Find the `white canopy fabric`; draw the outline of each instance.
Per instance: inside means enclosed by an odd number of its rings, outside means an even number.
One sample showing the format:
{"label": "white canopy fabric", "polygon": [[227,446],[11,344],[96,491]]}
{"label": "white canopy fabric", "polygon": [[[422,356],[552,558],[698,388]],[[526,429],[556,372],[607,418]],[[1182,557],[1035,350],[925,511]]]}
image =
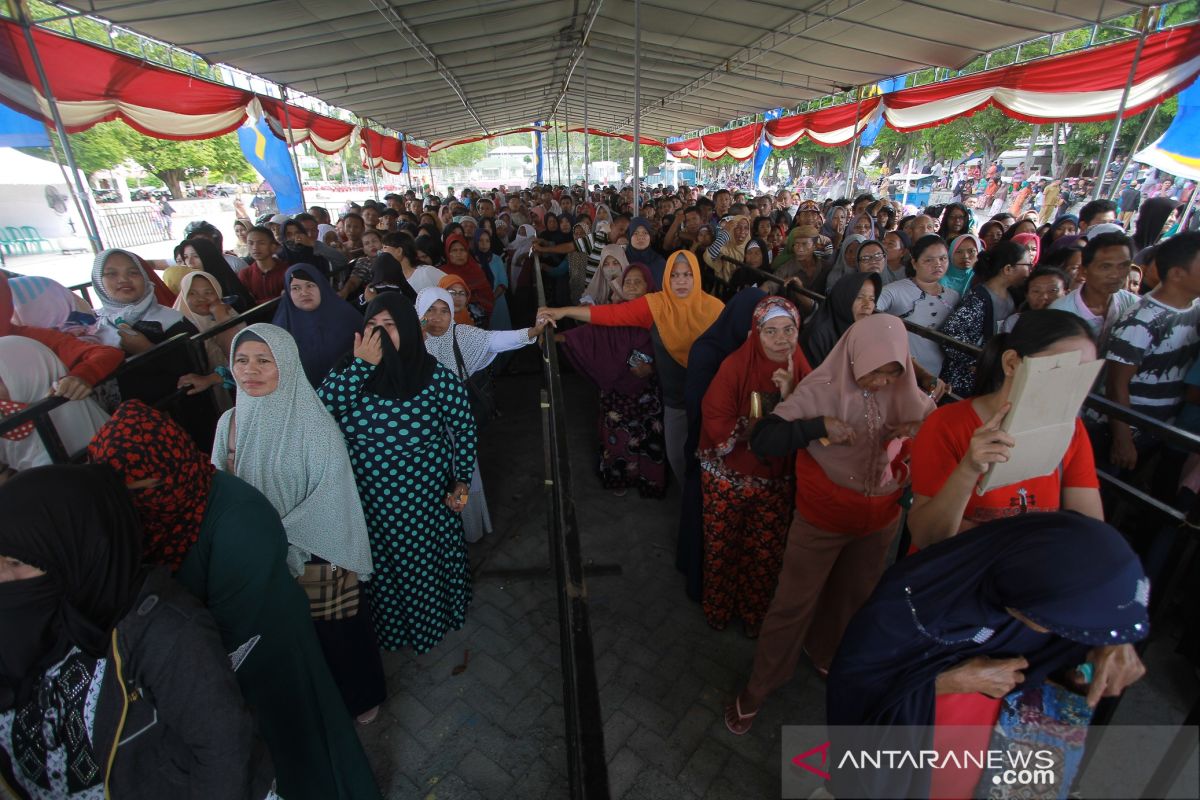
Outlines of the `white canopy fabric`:
{"label": "white canopy fabric", "polygon": [[11,186],[47,186],[66,187],[66,180],[62,171],[56,163],[28,155],[12,148],[2,147],[0,151],[0,185]]}
{"label": "white canopy fabric", "polygon": [[[399,2],[388,0],[262,0],[250,4],[202,0],[88,0],[87,12],[317,97],[427,142],[527,126],[552,115],[575,126],[583,124],[583,41],[587,41],[589,126],[629,134],[633,119],[633,4],[631,0],[454,0]],[[648,0],[641,4],[641,133],[661,138],[704,126],[722,126],[733,119],[930,66],[957,69],[983,53],[1029,39],[1098,22],[1152,4],[1144,0],[725,0]]]}

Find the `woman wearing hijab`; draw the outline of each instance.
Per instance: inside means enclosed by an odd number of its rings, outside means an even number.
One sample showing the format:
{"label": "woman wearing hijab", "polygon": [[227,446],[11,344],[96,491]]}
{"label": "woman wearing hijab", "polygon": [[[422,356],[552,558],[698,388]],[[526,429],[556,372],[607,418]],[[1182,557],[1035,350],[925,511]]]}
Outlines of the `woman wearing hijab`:
{"label": "woman wearing hijab", "polygon": [[[1116,695],[1145,672],[1136,658],[1123,670],[1113,657],[1149,635],[1148,605],[1150,586],[1138,559],[1119,532],[1101,521],[1069,513],[1045,513],[994,521],[898,562],[886,574],[847,629],[827,680],[827,723],[833,726],[872,726],[881,734],[900,726],[935,727],[931,739],[891,730],[891,748],[902,737],[912,738],[912,750],[941,749],[944,700],[969,694],[991,705],[992,713],[981,729],[988,731],[1004,706],[1019,709],[1021,695],[1036,692],[1051,677],[1085,695],[1093,708],[1102,695]],[[877,771],[839,771],[831,788],[841,797],[972,797],[980,771]],[[850,746],[870,750],[881,740],[859,727]],[[1090,683],[1080,683],[1079,673],[1092,673]]]}
{"label": "woman wearing hijab", "polygon": [[29,471],[0,488],[0,628],[5,650],[0,659],[0,786],[9,788],[15,797],[96,798],[108,796],[144,800],[186,795],[244,800],[273,797],[269,764],[254,755],[254,721],[243,703],[228,657],[211,616],[161,568],[147,571],[140,566],[142,531],[124,486],[109,468],[98,466],[56,466]]}
{"label": "woman wearing hijab", "polygon": [[[175,306],[200,332],[205,332],[231,319],[237,313],[221,299],[220,286],[214,277],[203,271],[194,271],[184,276]],[[221,411],[232,406],[232,401],[224,385],[225,379],[228,374],[228,352],[234,336],[245,327],[245,323],[239,323],[211,337],[204,340],[207,365],[212,372],[208,374],[190,373],[179,378],[178,386],[191,386],[190,394],[197,394],[210,388],[214,393],[214,399]]]}
{"label": "woman wearing hijab", "polygon": [[478,327],[481,321],[481,316],[477,306],[473,309],[470,304],[471,294],[464,280],[458,276],[448,275],[439,281],[436,288],[444,290],[450,297],[453,303],[453,321],[457,324],[467,326]]}
{"label": "woman wearing hijab", "polygon": [[725,218],[716,232],[716,237],[711,245],[703,252],[702,269],[702,286],[705,291],[723,301],[733,296],[740,288],[753,283],[745,278],[741,268],[745,261],[745,254],[752,241],[750,219],[743,215]]}
{"label": "woman wearing hijab", "polygon": [[[239,332],[232,346],[233,374],[238,386],[236,409],[227,410],[219,421],[212,461],[215,468],[234,474],[263,493],[279,514],[289,541],[288,563],[293,574],[320,573],[324,564],[356,574],[360,581],[370,580],[373,568],[366,524],[342,434],[314,392],[304,372],[296,341],[278,326],[259,323]],[[313,619],[327,662],[350,713],[364,724],[373,721],[386,695],[383,668],[367,612],[357,610],[348,617]]]}
{"label": "woman wearing hijab", "polygon": [[882,282],[879,275],[872,273],[851,273],[837,282],[810,321],[805,324],[800,334],[800,345],[810,365],[819,366],[850,327],[856,322],[874,313],[876,303],[882,291]]}
{"label": "woman wearing hijab", "polygon": [[876,239],[876,222],[874,217],[867,212],[863,212],[854,217],[851,221],[849,227],[849,233],[863,236],[867,239]]}
{"label": "woman wearing hijab", "polygon": [[[534,342],[545,327],[545,322],[528,329],[491,331],[458,322],[451,318],[450,308],[457,303],[457,298],[451,296],[449,289],[423,289],[418,298],[415,309],[424,332],[425,349],[438,363],[465,384],[470,377],[487,368],[499,354],[518,349]],[[468,501],[462,512],[462,521],[467,542],[475,542],[491,531],[491,524],[477,461],[471,479]]]}
{"label": "woman wearing hijab", "polygon": [[951,242],[955,239],[969,232],[973,222],[973,215],[963,204],[955,202],[945,206],[941,215],[940,224],[937,234],[947,242]]}
{"label": "woman wearing hijab", "polygon": [[1054,248],[1054,243],[1060,238],[1066,236],[1075,236],[1078,232],[1078,217],[1070,214],[1065,214],[1054,220],[1049,229],[1041,236],[1040,254],[1049,254]]}
{"label": "woman wearing hijab", "polygon": [[[55,385],[67,376],[66,367],[49,348],[37,341],[21,336],[0,336],[0,418],[10,416],[47,397]],[[92,397],[71,401],[52,410],[48,415],[68,454],[72,456],[81,451],[108,417]],[[0,468],[18,471],[52,463],[52,459],[31,422],[0,437]]]}
{"label": "woman wearing hijab", "polygon": [[684,445],[687,433],[687,416],[682,395],[689,351],[695,341],[718,317],[723,307],[720,301],[701,290],[699,262],[691,252],[681,250],[671,254],[668,287],[626,303],[604,306],[583,306],[539,309],[536,315],[556,321],[566,318],[607,326],[635,326],[650,330],[654,348],[655,368],[663,390],[664,422],[668,461],[677,480],[682,482],[684,475]]}
{"label": "woman wearing hijab", "polygon": [[797,342],[800,325],[799,311],[786,299],[774,296],[762,299],[755,308],[751,328],[742,346],[725,359],[704,396],[699,451],[703,499],[704,543],[703,608],[709,626],[722,631],[733,617],[742,619],[747,637],[756,638],[778,577],[793,507],[792,456],[760,458],[750,452],[748,438],[761,415],[774,409],[811,370]]}
{"label": "woman wearing hijab", "polygon": [[857,252],[862,243],[868,241],[867,237],[852,233],[847,233],[838,251],[838,255],[833,266],[826,275],[825,284],[817,290],[827,295],[834,284],[847,275],[858,271],[857,262]]}
{"label": "woman wearing hijab", "polygon": [[318,387],[336,361],[352,347],[355,334],[361,329],[362,317],[345,301],[336,294],[323,276],[317,274],[315,269],[305,264],[297,264],[288,269],[285,276],[285,291],[271,323],[289,332],[295,340],[306,377],[312,387]]}
{"label": "woman wearing hijab", "polygon": [[664,285],[664,272],[666,268],[666,261],[663,256],[653,249],[653,229],[649,221],[643,217],[635,217],[630,221],[627,231],[629,242],[625,249],[627,263],[642,263],[649,269],[653,281],[651,290],[657,293]]}
{"label": "woman wearing hijab", "polygon": [[139,258],[126,250],[110,249],[97,254],[92,271],[92,288],[101,304],[96,313],[102,324],[100,334],[105,344],[121,347],[127,354],[134,355],[145,351],[179,333],[196,334],[197,330],[181,313],[157,302],[154,286],[147,269]]}
{"label": "woman wearing hijab", "polygon": [[142,561],[168,567],[185,589],[203,602],[216,621],[225,651],[241,657],[235,675],[269,750],[278,776],[279,795],[288,798],[355,800],[380,796],[353,722],[331,676],[313,628],[308,599],[287,568],[287,536],[275,507],[256,489],[228,472],[217,471],[184,431],[166,415],[136,400],[122,403],[88,446],[89,460],[115,468],[130,490],[143,527]]}
{"label": "woman wearing hijab", "polygon": [[726,712],[726,725],[734,734],[746,734],[766,697],[792,678],[803,651],[808,653],[818,672],[826,673],[847,623],[873,589],[884,568],[887,551],[897,531],[901,497],[908,482],[907,445],[924,418],[934,409],[934,401],[918,387],[909,352],[907,335],[901,320],[881,313],[853,324],[826,359],[752,432],[750,450],[761,457],[780,457],[796,451],[796,506],[777,588],[760,631],[752,673],[746,686]]}
{"label": "woman wearing hijab", "polygon": [[462,235],[451,235],[446,241],[447,260],[442,270],[448,275],[454,275],[463,279],[470,293],[472,302],[478,305],[481,310],[484,324],[486,323],[494,307],[494,295],[491,284],[484,274],[482,269],[471,254],[467,241]]}
{"label": "woman wearing hijab", "polygon": [[[105,343],[120,347],[129,357],[143,353],[177,335],[197,335],[198,328],[180,312],[157,301],[149,274],[139,258],[125,250],[105,250],[97,256],[93,267],[92,286],[102,305],[96,312],[102,323],[100,331]],[[140,399],[153,404],[178,391],[191,366],[180,347],[177,358],[158,358],[136,370],[127,371],[117,379],[121,399]],[[186,395],[172,405],[172,410],[199,446],[208,449],[217,413],[210,399],[198,393]]]}
{"label": "woman wearing hijab", "polygon": [[92,343],[100,343],[99,331],[100,323],[92,310],[84,300],[57,282],[41,276],[14,276],[7,279],[12,302],[11,324],[59,331]]}
{"label": "woman wearing hijab", "polygon": [[961,296],[965,294],[972,282],[974,265],[984,250],[981,239],[969,233],[960,235],[950,240],[948,249],[949,261],[946,272],[940,280],[941,285],[953,290]]}
{"label": "woman wearing hijab", "polygon": [[[661,391],[654,373],[654,349],[648,332],[644,328],[589,325],[577,327],[555,337],[572,365],[599,388],[600,476],[603,487],[623,497],[629,489],[636,488],[642,497],[657,498],[665,494],[666,480]],[[645,295],[652,279],[645,265],[635,264],[627,266],[613,287],[614,297],[609,302],[627,302]],[[609,245],[624,259],[623,248]]]}
{"label": "woman wearing hijab", "polygon": [[356,336],[352,354],[329,374],[317,393],[338,424],[347,444],[367,524],[375,570],[370,593],[371,615],[381,648],[391,650],[413,648],[418,654],[428,652],[450,631],[462,627],[471,597],[470,574],[461,518],[475,461],[477,436],[469,398],[463,385],[425,350],[421,326],[412,304],[394,292],[377,297],[367,309],[365,331]]}
{"label": "woman wearing hijab", "polygon": [[[117,348],[93,343],[61,330],[42,327],[18,322],[14,310],[13,295],[7,274],[0,270],[0,336],[20,336],[38,341],[50,349],[64,365],[68,371],[66,376],[58,380],[54,389],[54,394],[75,400],[90,396],[94,386],[106,378],[120,366],[124,359],[124,352]],[[100,338],[100,331],[98,326],[94,332]]]}
{"label": "woman wearing hijab", "polygon": [[1139,252],[1157,243],[1166,229],[1168,221],[1172,214],[1180,205],[1179,201],[1169,197],[1160,197],[1148,198],[1140,208],[1137,218],[1133,238],[1136,251]]}
{"label": "woman wearing hijab", "polygon": [[182,242],[179,248],[185,264],[193,269],[202,270],[215,278],[221,288],[220,297],[231,298],[228,302],[239,311],[247,311],[255,305],[252,295],[233,270],[220,251],[215,242],[203,236],[194,236]]}
{"label": "woman wearing hijab", "polygon": [[[604,305],[633,299],[623,295],[622,288],[625,273],[630,265],[623,247],[616,245],[605,245],[601,252],[600,265],[579,300],[581,305]],[[653,279],[647,266],[648,286],[652,285]]]}
{"label": "woman wearing hijab", "polygon": [[[512,328],[506,295],[509,284],[508,273],[503,260],[499,254],[502,250],[493,232],[487,227],[481,225],[475,236],[475,257],[483,268],[492,286],[494,305],[489,323],[490,327],[502,330]],[[490,220],[484,220],[490,224]]]}
{"label": "woman wearing hijab", "polygon": [[1040,259],[1041,254],[1040,247],[1041,246],[1040,239],[1036,234],[1030,233],[1019,233],[1011,237],[1011,241],[1019,245],[1028,252],[1028,262],[1036,266]]}

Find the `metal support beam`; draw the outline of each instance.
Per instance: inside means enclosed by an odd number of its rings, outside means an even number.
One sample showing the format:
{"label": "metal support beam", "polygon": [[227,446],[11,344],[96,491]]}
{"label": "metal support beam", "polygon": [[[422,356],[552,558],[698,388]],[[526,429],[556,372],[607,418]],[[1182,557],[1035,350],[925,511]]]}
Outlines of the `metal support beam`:
{"label": "metal support beam", "polygon": [[545,115],[548,118],[556,114],[560,105],[568,92],[570,82],[577,64],[585,54],[590,33],[603,4],[603,0],[591,0],[585,15],[585,20],[580,33],[580,37],[569,57],[561,86],[552,104]]}
{"label": "metal support beam", "polygon": [[564,127],[566,163],[566,178],[565,185],[571,187],[571,160],[569,102],[564,107]]}
{"label": "metal support beam", "polygon": [[[818,5],[801,13],[774,31],[765,35],[755,42],[743,48],[718,66],[672,93],[655,101],[654,107],[662,108],[677,102],[704,88],[724,76],[735,74],[739,68],[751,64],[772,53],[780,46],[801,37],[816,27],[839,19],[841,15],[867,2],[867,0],[825,0]],[[619,132],[630,125],[639,114],[635,112],[614,128],[614,132]],[[635,0],[635,42],[640,41],[636,21],[637,4]],[[835,13],[828,10],[833,7],[839,8]],[[638,48],[635,43],[635,61]],[[642,111],[638,102],[636,111]]]}
{"label": "metal support beam", "polygon": [[588,78],[588,54],[586,41],[583,54],[584,78],[584,106],[583,110],[584,120],[584,173],[585,195],[590,184],[590,133],[588,107],[588,97],[590,90],[590,86]]}
{"label": "metal support beam", "polygon": [[288,148],[300,191],[302,206],[301,211],[307,211],[307,206],[303,185],[304,176],[298,161],[297,146],[293,139],[292,128],[290,121],[290,114],[288,110],[288,98],[289,90],[287,86],[281,84],[280,89],[283,101],[284,119],[287,130],[285,138],[285,144]]}
{"label": "metal support beam", "polygon": [[1162,104],[1153,107],[1138,134],[1128,157],[1124,163],[1120,174],[1114,182],[1109,193],[1109,199],[1115,199],[1120,190],[1120,185],[1123,183],[1133,161],[1133,155],[1140,151],[1145,137],[1154,120]]}
{"label": "metal support beam", "polygon": [[857,96],[854,135],[851,141],[851,149],[848,161],[847,196],[854,197],[856,193],[856,175],[859,152],[858,141],[859,137],[858,130],[861,117],[861,103],[863,91],[863,86],[856,89]]}
{"label": "metal support beam", "polygon": [[640,0],[634,0],[634,102],[633,125],[633,162],[632,166],[633,184],[633,202],[632,217],[638,216],[640,204],[640,132],[641,104],[640,41],[641,37],[640,14]]}
{"label": "metal support beam", "polygon": [[1154,13],[1154,9],[1150,8],[1142,12],[1142,17],[1140,26],[1141,30],[1131,64],[1130,69],[1114,121],[1112,131],[1107,144],[1097,177],[1092,199],[1099,199],[1103,194],[1104,179],[1116,147],[1117,140],[1122,126],[1122,120],[1135,77],[1137,69]]}
{"label": "metal support beam", "polygon": [[87,230],[90,245],[94,253],[99,253],[104,250],[96,218],[93,213],[89,188],[82,179],[59,110],[32,33],[32,23],[25,0],[17,0],[14,5],[39,81],[43,98],[48,108],[78,195],[83,215],[83,222]]}
{"label": "metal support beam", "polygon": [[488,129],[476,112],[460,83],[454,75],[429,48],[387,0],[368,0],[372,6],[388,21],[389,25],[407,41],[429,65],[437,71],[456,94],[465,108],[485,135],[489,134]]}

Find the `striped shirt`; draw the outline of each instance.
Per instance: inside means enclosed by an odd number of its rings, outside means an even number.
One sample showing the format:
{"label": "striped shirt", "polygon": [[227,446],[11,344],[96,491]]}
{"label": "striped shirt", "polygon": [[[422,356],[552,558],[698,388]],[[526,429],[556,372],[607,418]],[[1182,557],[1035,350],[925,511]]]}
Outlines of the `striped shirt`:
{"label": "striped shirt", "polygon": [[1137,372],[1129,382],[1130,408],[1160,420],[1169,421],[1174,418],[1182,404],[1186,388],[1184,379],[1200,348],[1200,332],[1196,329],[1200,319],[1200,303],[1194,302],[1188,309],[1179,309],[1163,304],[1151,295],[1141,299],[1111,331],[1107,345],[1106,359],[1113,362],[1137,367]]}

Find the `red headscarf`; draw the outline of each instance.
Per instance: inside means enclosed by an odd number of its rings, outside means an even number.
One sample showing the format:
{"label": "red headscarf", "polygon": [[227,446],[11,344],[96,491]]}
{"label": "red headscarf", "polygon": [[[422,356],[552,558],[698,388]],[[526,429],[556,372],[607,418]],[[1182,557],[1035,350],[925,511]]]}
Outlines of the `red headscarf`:
{"label": "red headscarf", "polygon": [[[779,390],[771,379],[776,370],[787,366],[769,358],[763,348],[759,331],[773,312],[781,311],[790,316],[796,327],[800,328],[800,314],[791,302],[779,296],[768,296],[758,303],[753,314],[751,329],[743,344],[723,361],[704,398],[700,445],[705,461],[723,457],[727,467],[741,473],[763,477],[778,477],[788,473],[789,458],[760,459],[745,448],[734,448],[734,439],[748,426],[752,392],[778,396]],[[793,390],[812,369],[797,342],[792,354]]]}
{"label": "red headscarf", "polygon": [[143,525],[144,535],[142,546],[144,561],[177,570],[193,545],[198,540],[215,470],[208,458],[198,450],[190,437],[169,417],[138,400],[129,400],[120,405],[109,420],[97,433],[88,448],[88,460],[111,466],[128,482],[149,478],[159,479],[161,483],[154,487],[130,491]]}
{"label": "red headscarf", "polygon": [[[446,274],[458,276],[463,279],[470,293],[470,299],[484,309],[485,314],[490,317],[494,304],[494,292],[480,266],[471,253],[471,248],[463,235],[455,233],[448,237],[445,242],[446,261],[441,268]],[[456,266],[450,262],[449,253],[452,246],[460,243],[467,253],[467,262],[461,266]]]}

